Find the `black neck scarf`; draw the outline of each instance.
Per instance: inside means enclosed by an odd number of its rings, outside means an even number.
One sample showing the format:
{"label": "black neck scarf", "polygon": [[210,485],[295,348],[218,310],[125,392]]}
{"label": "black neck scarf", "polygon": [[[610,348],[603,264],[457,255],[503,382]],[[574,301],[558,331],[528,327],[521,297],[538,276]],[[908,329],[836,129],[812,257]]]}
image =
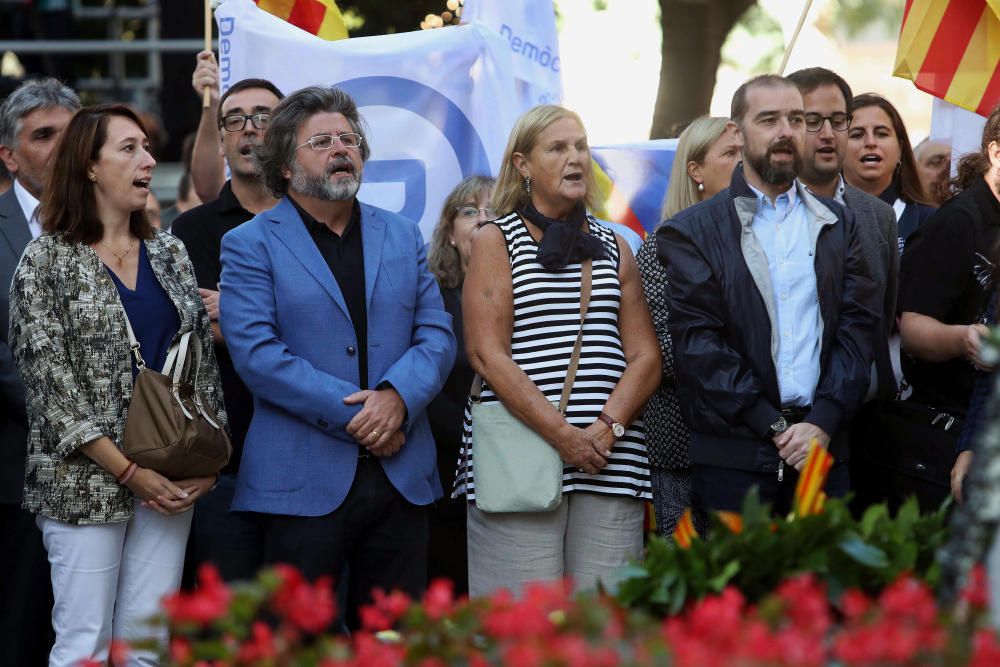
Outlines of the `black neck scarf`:
{"label": "black neck scarf", "polygon": [[521,211],[524,217],[539,227],[543,233],[542,239],[539,245],[538,260],[543,267],[551,270],[560,269],[571,263],[581,263],[585,258],[600,259],[605,257],[604,245],[601,240],[584,230],[588,223],[585,206],[581,201],[573,208],[565,220],[549,218],[537,210],[530,200]]}

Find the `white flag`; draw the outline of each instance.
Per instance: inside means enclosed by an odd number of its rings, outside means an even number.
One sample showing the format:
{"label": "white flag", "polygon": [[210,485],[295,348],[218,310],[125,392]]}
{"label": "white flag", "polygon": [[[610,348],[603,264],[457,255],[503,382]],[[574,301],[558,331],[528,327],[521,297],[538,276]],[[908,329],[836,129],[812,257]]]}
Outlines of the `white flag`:
{"label": "white flag", "polygon": [[514,73],[518,80],[519,102],[522,110],[540,104],[560,103],[562,97],[561,64],[555,18],[555,12],[552,0],[466,0],[462,12],[462,23],[481,24],[500,34],[507,42],[513,57]]}
{"label": "white flag", "polygon": [[226,0],[215,13],[219,28],[219,54],[222,91],[244,78],[265,78],[287,94],[310,85],[337,86],[352,96],[368,126],[371,157],[365,167],[359,199],[418,221],[425,238],[429,239],[445,197],[460,180],[471,175],[495,175],[499,170],[503,149],[518,114],[510,53],[503,38],[480,26],[463,26],[336,41],[323,41],[256,7],[252,0]]}
{"label": "white flag", "polygon": [[984,117],[939,98],[933,98],[931,129],[929,139],[949,144],[952,148],[950,173],[953,178],[956,174],[957,163],[963,155],[972,152],[978,153],[981,149],[981,140],[986,121]]}

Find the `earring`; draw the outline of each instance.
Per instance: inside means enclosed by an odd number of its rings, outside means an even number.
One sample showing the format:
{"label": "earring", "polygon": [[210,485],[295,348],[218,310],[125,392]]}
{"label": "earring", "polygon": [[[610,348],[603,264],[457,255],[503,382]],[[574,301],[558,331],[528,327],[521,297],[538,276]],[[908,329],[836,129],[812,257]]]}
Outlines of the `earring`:
{"label": "earring", "polygon": [[698,191],[700,192],[704,192],[705,188],[703,183],[699,182],[697,188]]}
{"label": "earring", "polygon": [[88,175],[89,180],[96,183],[97,182],[97,178],[95,174],[91,172]]}
{"label": "earring", "polygon": [[531,176],[524,176],[524,189],[526,194],[531,195]]}
{"label": "earring", "polygon": [[456,242],[452,239],[451,241],[450,239],[450,244],[452,247],[456,247]]}

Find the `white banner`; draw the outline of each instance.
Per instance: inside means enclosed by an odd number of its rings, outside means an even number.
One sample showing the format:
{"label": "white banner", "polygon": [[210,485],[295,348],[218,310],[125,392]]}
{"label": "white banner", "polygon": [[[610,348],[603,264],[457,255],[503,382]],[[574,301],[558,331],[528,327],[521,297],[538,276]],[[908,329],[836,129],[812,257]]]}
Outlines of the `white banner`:
{"label": "white banner", "polygon": [[519,103],[523,110],[539,104],[558,104],[562,98],[561,63],[553,0],[466,0],[462,12],[462,23],[481,24],[500,34],[507,42],[513,58],[514,73],[518,80]]}
{"label": "white banner", "polygon": [[510,51],[504,39],[484,27],[471,25],[336,41],[321,40],[256,7],[252,0],[225,0],[215,13],[219,31],[219,56],[222,91],[244,78],[264,78],[274,83],[286,94],[309,85],[337,86],[354,98],[370,129],[368,140],[373,153],[364,170],[364,182],[358,197],[363,201],[396,212],[419,222],[428,241],[446,195],[466,176],[497,174],[504,146],[518,114]]}

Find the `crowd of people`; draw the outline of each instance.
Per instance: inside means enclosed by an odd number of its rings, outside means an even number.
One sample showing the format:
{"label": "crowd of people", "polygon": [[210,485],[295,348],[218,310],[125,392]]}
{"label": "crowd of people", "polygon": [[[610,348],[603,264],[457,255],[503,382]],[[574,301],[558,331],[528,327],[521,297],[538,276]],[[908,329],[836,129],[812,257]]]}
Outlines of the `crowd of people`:
{"label": "crowd of people", "polygon": [[[509,137],[498,175],[471,176],[453,187],[428,245],[415,222],[356,198],[370,154],[367,126],[350,95],[324,86],[284,92],[266,79],[240,80],[218,96],[218,66],[208,52],[199,55],[192,87],[214,91],[196,132],[177,208],[154,225],[148,212],[154,160],[144,119],[122,104],[81,107],[75,92],[53,79],[26,81],[0,105],[0,157],[14,180],[0,200],[0,371],[4,402],[0,472],[3,531],[2,638],[11,664],[73,665],[83,657],[107,661],[111,639],[167,639],[147,622],[164,594],[194,583],[191,572],[210,562],[227,581],[247,579],[266,564],[291,563],[309,578],[335,578],[346,604],[335,628],[350,633],[373,587],[419,595],[435,576],[474,596],[569,576],[578,590],[615,586],[622,567],[642,555],[646,504],[652,502],[658,532],[669,535],[687,508],[703,535],[712,510],[738,511],[750,488],[777,513],[786,513],[811,446],[826,447],[835,460],[824,490],[863,505],[916,490],[928,504],[962,493],[991,372],[980,343],[997,314],[994,276],[1000,227],[1000,108],[987,121],[980,151],[962,158],[956,179],[948,180],[947,147],[924,141],[914,151],[896,107],[878,94],[855,95],[846,80],[823,67],[752,78],[735,91],[730,118],[696,118],[680,135],[660,225],[646,236],[591,215],[597,197],[586,130],[578,114],[559,105],[536,106],[519,118]],[[188,332],[202,341],[197,381],[233,441],[233,456],[217,475],[171,479],[126,457],[122,435],[137,372],[128,324],[149,367],[162,368],[172,344]],[[130,652],[130,665],[156,665],[156,651]],[[902,481],[923,475],[923,486],[908,490]]]}

